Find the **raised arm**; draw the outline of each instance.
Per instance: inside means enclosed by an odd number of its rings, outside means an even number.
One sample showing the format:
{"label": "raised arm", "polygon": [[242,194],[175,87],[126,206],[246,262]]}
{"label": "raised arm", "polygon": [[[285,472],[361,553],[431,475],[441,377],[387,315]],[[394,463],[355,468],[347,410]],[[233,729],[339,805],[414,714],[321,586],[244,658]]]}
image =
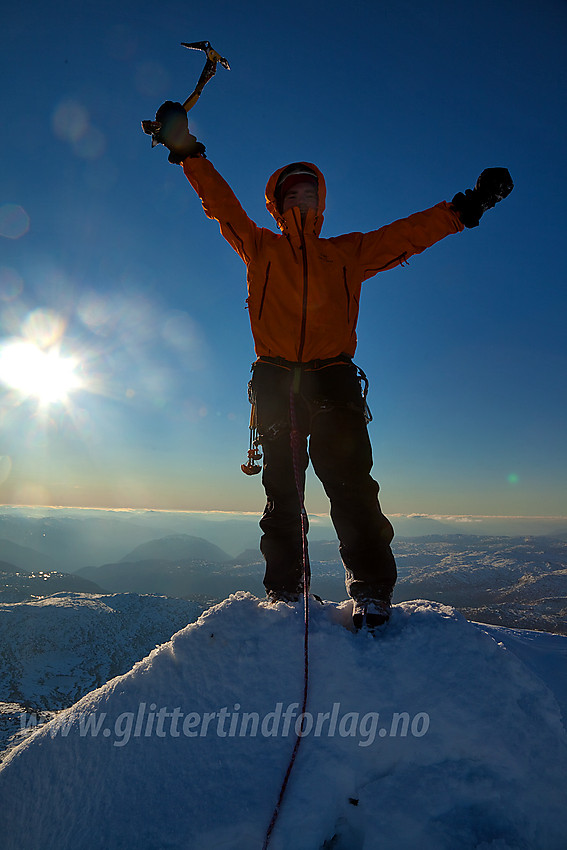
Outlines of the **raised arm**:
{"label": "raised arm", "polygon": [[396,221],[375,231],[360,234],[359,261],[361,268],[362,279],[366,279],[378,273],[402,264],[412,256],[420,253],[448,235],[462,231],[464,227],[456,211],[445,201],[431,208]]}
{"label": "raised arm", "polygon": [[256,254],[260,229],[248,216],[242,207],[230,186],[216,170],[210,161],[203,156],[186,158],[182,163],[185,175],[201,200],[206,216],[219,222],[221,233],[247,265]]}
{"label": "raised arm", "polygon": [[431,208],[417,213],[374,231],[360,235],[359,259],[364,280],[378,272],[402,264],[410,257],[423,251],[448,235],[478,226],[482,214],[509,195],[513,188],[513,182],[507,168],[489,168],[484,170],[478,179],[474,189],[455,195],[451,203],[442,202]]}
{"label": "raised arm", "polygon": [[219,222],[221,233],[247,265],[255,255],[260,231],[256,224],[248,217],[229,185],[205,157],[205,148],[189,131],[186,111],[181,104],[168,101],[162,105],[156,114],[156,121],[160,127],[157,139],[169,149],[169,161],[183,166],[184,173],[201,200],[206,216]]}

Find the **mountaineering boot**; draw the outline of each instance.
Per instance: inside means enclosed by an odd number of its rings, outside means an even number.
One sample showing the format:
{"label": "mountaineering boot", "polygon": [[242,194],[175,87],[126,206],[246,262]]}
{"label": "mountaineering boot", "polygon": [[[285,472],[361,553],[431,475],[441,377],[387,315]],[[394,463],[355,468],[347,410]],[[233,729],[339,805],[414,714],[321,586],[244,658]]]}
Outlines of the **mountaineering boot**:
{"label": "mountaineering boot", "polygon": [[391,604],[390,599],[374,599],[362,597],[353,599],[353,622],[354,626],[357,631],[364,627],[371,631],[387,623],[390,617],[391,611]]}
{"label": "mountaineering boot", "polygon": [[294,604],[298,602],[303,595],[303,590],[290,591],[286,590],[278,590],[272,589],[267,591],[268,602],[271,604],[275,604],[278,602],[284,602],[290,604]]}
{"label": "mountaineering boot", "polygon": [[[295,604],[305,596],[302,588],[297,591],[271,590],[267,591],[268,603],[273,604],[282,601],[288,604]],[[308,597],[322,605],[325,604],[322,598],[318,595],[314,593],[310,593]]]}

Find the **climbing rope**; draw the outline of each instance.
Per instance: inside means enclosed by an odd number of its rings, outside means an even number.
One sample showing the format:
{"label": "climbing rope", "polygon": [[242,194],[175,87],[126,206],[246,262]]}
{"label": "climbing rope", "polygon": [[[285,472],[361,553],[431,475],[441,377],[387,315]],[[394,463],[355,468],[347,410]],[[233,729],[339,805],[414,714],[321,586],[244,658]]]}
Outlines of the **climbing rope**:
{"label": "climbing rope", "polygon": [[[304,624],[304,681],[301,717],[305,717],[308,696],[309,668],[309,612],[308,607],[309,597],[310,571],[307,542],[307,515],[305,510],[302,475],[300,463],[300,454],[302,442],[302,437],[298,427],[294,396],[298,395],[301,370],[296,368],[290,388],[290,419],[291,425],[290,438],[295,480],[299,501],[301,525],[303,572]],[[300,744],[302,738],[300,729],[298,733],[296,725],[296,739],[287,769],[282,783],[279,795],[264,841],[263,850],[267,849],[278,817]]]}

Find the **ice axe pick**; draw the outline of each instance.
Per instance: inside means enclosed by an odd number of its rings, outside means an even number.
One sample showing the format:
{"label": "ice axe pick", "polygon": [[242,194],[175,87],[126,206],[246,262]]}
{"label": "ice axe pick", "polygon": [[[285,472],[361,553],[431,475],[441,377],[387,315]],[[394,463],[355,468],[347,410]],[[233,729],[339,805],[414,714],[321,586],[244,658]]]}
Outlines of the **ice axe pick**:
{"label": "ice axe pick", "polygon": [[[230,66],[227,59],[223,57],[216,51],[212,47],[209,41],[200,41],[202,42],[184,43],[180,45],[195,50],[201,50],[205,52],[206,56],[205,64],[198,81],[193,91],[182,105],[187,113],[195,104],[199,98],[207,82],[215,75],[217,63],[220,63],[226,70],[230,70]],[[161,126],[160,122],[153,120],[146,120],[142,122],[142,127],[145,133],[152,136],[152,147],[160,143],[159,137],[159,133]]]}

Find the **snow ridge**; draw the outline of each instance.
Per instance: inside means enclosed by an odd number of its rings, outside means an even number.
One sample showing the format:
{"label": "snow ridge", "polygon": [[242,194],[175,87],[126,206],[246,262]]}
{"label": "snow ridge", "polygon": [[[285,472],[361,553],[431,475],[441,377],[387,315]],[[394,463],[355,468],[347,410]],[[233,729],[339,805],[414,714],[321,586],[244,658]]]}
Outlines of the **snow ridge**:
{"label": "snow ridge", "polygon": [[[428,850],[563,850],[567,813],[564,777],[567,773],[567,741],[558,703],[544,682],[485,630],[470,623],[448,606],[416,600],[395,606],[391,622],[377,638],[350,632],[350,603],[311,603],[310,691],[303,741],[270,846],[271,850],[403,850],[417,847]],[[302,606],[269,605],[246,593],[239,593],[209,610],[123,675],[96,690],[37,731],[10,754],[0,770],[0,824],[6,850],[75,850],[79,847],[166,850],[191,847],[214,850],[250,850],[261,847],[293,744],[302,684]]]}

